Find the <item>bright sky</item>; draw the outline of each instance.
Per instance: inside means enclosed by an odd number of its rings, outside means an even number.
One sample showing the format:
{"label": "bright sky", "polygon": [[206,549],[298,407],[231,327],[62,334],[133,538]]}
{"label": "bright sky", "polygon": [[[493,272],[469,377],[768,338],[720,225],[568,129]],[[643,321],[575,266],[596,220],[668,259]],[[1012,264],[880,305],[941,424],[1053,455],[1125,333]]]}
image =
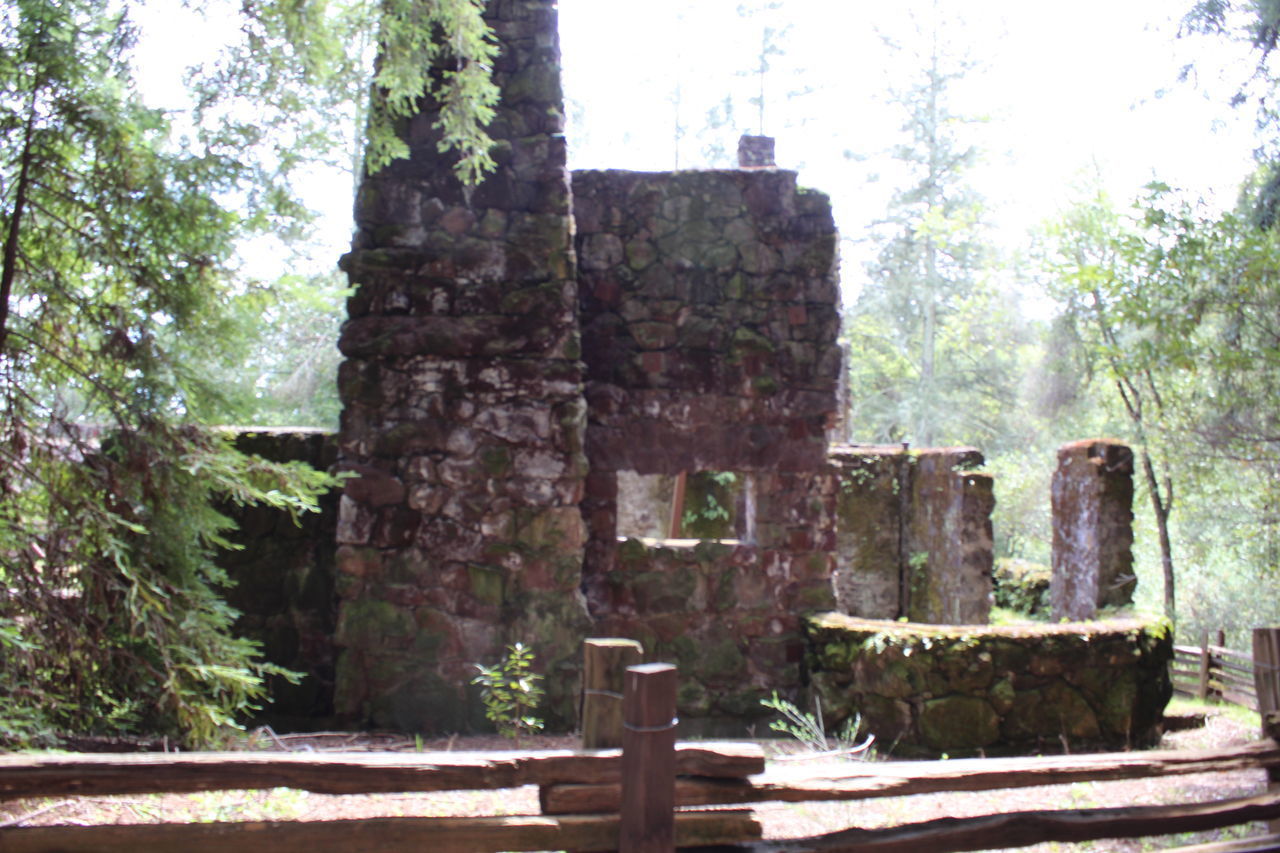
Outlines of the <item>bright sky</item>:
{"label": "bright sky", "polygon": [[[891,3],[862,0],[781,0],[777,9],[742,17],[739,5],[758,9],[763,0],[650,0],[641,8],[611,0],[559,0],[572,167],[659,170],[710,165],[731,165],[731,160],[709,161],[703,148],[717,140],[732,158],[740,132],[757,132],[757,111],[746,102],[758,92],[757,66],[764,26],[785,29],[766,79],[765,133],[776,137],[779,166],[800,170],[802,183],[830,194],[846,244],[843,253],[847,300],[856,292],[867,248],[857,240],[883,212],[899,175],[887,151],[901,140],[902,114],[887,95],[919,73],[924,42],[908,13],[939,9],[963,19],[945,24],[945,39],[977,65],[955,89],[954,111],[990,120],[967,128],[985,156],[971,181],[983,195],[1006,248],[1020,244],[1027,229],[1066,206],[1082,176],[1094,173],[1121,203],[1154,177],[1230,205],[1240,179],[1250,171],[1252,113],[1228,110],[1224,100],[1248,68],[1238,63],[1210,100],[1196,87],[1176,82],[1179,68],[1196,57],[1203,85],[1212,81],[1219,66],[1239,58],[1240,47],[1208,39],[1176,40],[1177,18],[1193,0],[1079,0],[1065,5],[1011,0],[907,0]],[[193,45],[216,44],[216,31],[232,32],[236,18],[202,22],[172,3],[143,6],[144,24],[154,36],[141,44],[144,90],[154,102],[173,102],[180,94],[181,68],[194,58]],[[328,267],[345,250],[351,229],[350,178],[336,175],[331,182],[314,182],[313,202],[323,205],[326,216],[317,250],[317,268]],[[723,121],[726,97],[734,104],[733,115],[718,132],[700,131],[715,108]],[[886,48],[882,36],[905,42],[901,53]],[[674,139],[677,116],[686,131],[678,146]]]}
{"label": "bright sky", "polygon": [[[894,187],[895,167],[887,151],[901,140],[902,111],[888,101],[891,88],[908,84],[921,66],[922,39],[908,12],[915,8],[927,17],[936,4],[922,0],[898,3],[815,0],[784,0],[781,9],[751,18],[739,17],[739,5],[760,6],[760,0],[650,0],[643,15],[620,17],[616,2],[560,0],[572,167],[671,169],[675,161],[676,85],[683,124],[695,125],[728,94],[741,104],[755,93],[758,77],[736,74],[757,64],[762,26],[789,27],[767,81],[765,133],[777,137],[778,165],[800,170],[802,183],[830,193],[846,243],[843,253],[847,300],[856,290],[867,248],[855,244],[869,223],[882,216]],[[1027,229],[1066,206],[1083,174],[1097,174],[1117,201],[1124,203],[1155,177],[1229,205],[1243,176],[1250,171],[1252,114],[1225,108],[1229,86],[1219,86],[1217,99],[1207,100],[1196,87],[1177,83],[1178,70],[1193,57],[1200,59],[1202,83],[1241,49],[1203,39],[1176,40],[1177,17],[1192,0],[1078,0],[1069,4],[1028,3],[1024,0],[953,0],[936,6],[963,20],[946,23],[943,38],[977,65],[955,89],[954,111],[990,119],[969,129],[985,157],[971,181],[986,198],[1004,245],[1017,246]],[[734,152],[738,133],[757,130],[755,111],[738,109],[735,123],[721,132],[726,149]],[[699,141],[686,139],[678,149],[681,166],[703,165]],[[901,53],[887,49],[882,36],[905,42]],[[1240,65],[1228,75],[1232,85],[1248,70]]]}

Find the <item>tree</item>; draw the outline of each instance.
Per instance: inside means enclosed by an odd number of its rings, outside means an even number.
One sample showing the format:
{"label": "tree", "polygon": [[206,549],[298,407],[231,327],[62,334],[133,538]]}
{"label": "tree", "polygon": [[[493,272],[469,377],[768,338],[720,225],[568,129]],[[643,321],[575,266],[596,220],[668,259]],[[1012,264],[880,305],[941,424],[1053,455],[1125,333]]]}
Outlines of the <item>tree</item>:
{"label": "tree", "polygon": [[925,447],[939,441],[980,441],[999,432],[989,416],[992,408],[1009,408],[1016,381],[1000,352],[1010,352],[1000,334],[1018,325],[988,326],[988,321],[1001,310],[986,274],[991,253],[985,238],[981,201],[967,182],[967,172],[978,158],[977,148],[963,141],[963,127],[973,121],[951,110],[951,86],[970,69],[970,63],[950,57],[938,29],[943,26],[936,9],[914,41],[923,45],[918,79],[892,95],[904,114],[904,143],[894,149],[893,156],[906,173],[906,184],[893,195],[888,213],[875,232],[879,255],[867,268],[867,280],[849,316],[847,335],[851,345],[852,430],[856,438],[895,441],[907,439]]}
{"label": "tree", "polygon": [[126,59],[136,33],[123,7],[105,0],[18,0],[0,20],[0,233],[0,538],[0,691],[5,721],[30,733],[47,726],[84,730],[145,726],[203,741],[261,697],[265,665],[255,660],[255,647],[229,633],[234,614],[217,592],[225,577],[212,560],[230,523],[213,509],[214,500],[264,501],[299,512],[309,509],[327,476],[242,455],[197,422],[217,406],[217,393],[200,380],[200,359],[217,352],[225,336],[231,279],[226,271],[236,235],[253,219],[220,203],[249,172],[215,152],[194,153],[171,144],[164,116],[139,104]]}
{"label": "tree", "polygon": [[[1158,532],[1167,615],[1174,616],[1176,601],[1170,518],[1174,508],[1174,469],[1182,483],[1180,505],[1197,502],[1202,516],[1187,523],[1193,532],[1239,543],[1242,537],[1206,533],[1231,522],[1226,506],[1257,502],[1252,523],[1264,531],[1267,553],[1274,541],[1275,474],[1280,471],[1280,407],[1277,402],[1280,339],[1280,235],[1260,226],[1254,215],[1267,181],[1258,179],[1245,191],[1236,210],[1217,215],[1184,200],[1163,184],[1153,184],[1131,214],[1122,216],[1102,195],[1073,209],[1053,231],[1057,255],[1058,296],[1091,335],[1092,351],[1104,365],[1140,448],[1142,471]],[[1216,492],[1224,470],[1235,483],[1246,477],[1256,485],[1229,499],[1205,497]],[[1274,553],[1252,556],[1274,566]]]}
{"label": "tree", "polygon": [[1173,328],[1183,316],[1170,306],[1171,289],[1161,287],[1152,279],[1161,271],[1162,261],[1150,251],[1153,247],[1136,223],[1128,222],[1116,212],[1105,195],[1099,194],[1091,202],[1074,207],[1051,231],[1056,258],[1050,263],[1058,282],[1053,292],[1082,326],[1090,331],[1090,349],[1103,364],[1131,425],[1139,451],[1142,473],[1158,532],[1163,582],[1165,615],[1172,619],[1176,616],[1176,587],[1169,522],[1174,508],[1173,480],[1167,455],[1162,452],[1160,439],[1167,437],[1171,378],[1162,368],[1168,354],[1152,344],[1155,340],[1171,343],[1189,330]]}
{"label": "tree", "polygon": [[357,104],[370,88],[357,32],[376,32],[383,47],[367,162],[374,170],[402,152],[387,130],[428,88],[445,102],[442,148],[456,153],[459,180],[475,184],[489,164],[483,127],[495,96],[488,64],[496,52],[478,0],[396,0],[380,5],[271,2],[242,3],[244,39],[216,65],[194,72],[195,107],[184,135],[175,134],[166,115],[142,105],[131,79],[132,5],[111,0],[6,0],[0,28],[0,601],[0,736],[29,737],[50,727],[107,730],[143,727],[204,743],[263,697],[262,676],[275,670],[256,660],[256,648],[229,632],[235,615],[220,596],[226,577],[212,560],[230,524],[215,508],[220,502],[265,502],[297,513],[312,508],[329,477],[302,467],[273,464],[236,452],[222,435],[200,425],[229,411],[207,365],[228,363],[246,287],[233,276],[235,247],[249,233],[300,234],[306,213],[290,190],[296,170],[330,151],[333,108]]}

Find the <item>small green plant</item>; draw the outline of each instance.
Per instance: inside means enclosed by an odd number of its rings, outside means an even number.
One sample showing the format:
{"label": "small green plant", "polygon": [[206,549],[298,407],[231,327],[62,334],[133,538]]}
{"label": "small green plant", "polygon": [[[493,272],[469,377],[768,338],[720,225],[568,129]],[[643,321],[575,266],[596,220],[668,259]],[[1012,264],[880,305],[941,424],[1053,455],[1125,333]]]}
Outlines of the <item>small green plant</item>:
{"label": "small green plant", "polygon": [[682,531],[687,537],[702,539],[721,539],[733,536],[733,504],[736,499],[737,475],[732,472],[721,472],[703,471],[690,474],[687,483],[687,503],[681,521]]}
{"label": "small green plant", "polygon": [[534,714],[544,695],[541,676],[532,671],[534,656],[532,649],[520,642],[507,647],[508,653],[504,660],[493,666],[475,665],[479,673],[471,682],[480,687],[487,718],[503,736],[514,739],[519,747],[523,735],[539,732],[543,729],[543,720]]}
{"label": "small green plant", "polygon": [[853,752],[862,750],[870,746],[874,739],[870,737],[861,745],[857,744],[857,734],[861,724],[861,716],[856,714],[849,718],[834,738],[828,738],[823,720],[820,701],[815,696],[815,713],[811,714],[800,710],[795,704],[782,698],[774,691],[771,698],[759,700],[763,706],[782,715],[782,719],[774,720],[769,723],[771,730],[793,737],[813,752],[824,752],[833,750]]}

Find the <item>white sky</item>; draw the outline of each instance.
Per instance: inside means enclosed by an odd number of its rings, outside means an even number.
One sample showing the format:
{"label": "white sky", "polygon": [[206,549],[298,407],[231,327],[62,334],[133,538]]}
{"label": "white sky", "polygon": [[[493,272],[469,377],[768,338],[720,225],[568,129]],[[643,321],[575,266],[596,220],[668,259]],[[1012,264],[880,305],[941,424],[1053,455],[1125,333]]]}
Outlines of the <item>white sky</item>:
{"label": "white sky", "polygon": [[[678,114],[687,131],[678,148],[681,167],[732,164],[707,162],[701,149],[716,133],[693,138],[708,112],[730,96],[737,105],[733,119],[717,136],[731,156],[741,131],[757,132],[756,111],[745,104],[755,93],[759,76],[741,73],[756,65],[763,25],[789,26],[767,76],[765,132],[776,137],[779,166],[800,170],[802,183],[830,193],[843,236],[846,299],[856,292],[867,248],[856,241],[883,212],[898,176],[887,150],[900,140],[901,113],[887,100],[890,87],[906,85],[920,65],[910,48],[921,48],[906,11],[934,9],[929,0],[890,3],[861,0],[782,0],[780,9],[743,18],[739,5],[758,7],[762,0],[650,0],[641,7],[614,0],[560,0],[562,48],[569,113],[570,165],[575,168],[671,169],[676,163],[675,121]],[[978,65],[956,89],[956,112],[990,118],[969,130],[985,156],[971,183],[985,196],[1002,245],[1019,246],[1027,229],[1066,206],[1082,174],[1097,174],[1118,202],[1133,198],[1153,177],[1230,205],[1240,180],[1250,171],[1252,112],[1228,110],[1224,100],[1248,68],[1238,64],[1212,99],[1176,80],[1179,67],[1195,56],[1205,83],[1217,66],[1239,58],[1242,48],[1208,39],[1176,40],[1177,18],[1192,0],[1079,0],[1065,5],[1018,0],[950,0],[937,6],[962,20],[947,23],[945,36]],[[171,104],[181,97],[181,69],[237,25],[234,15],[203,22],[174,3],[144,6],[144,25],[152,35],[141,44],[141,77],[149,100]],[[312,201],[325,209],[314,263],[327,269],[347,247],[351,229],[350,178],[336,174],[330,182],[315,181]],[[881,34],[907,41],[907,50],[896,54],[885,47]]]}
{"label": "white sky", "polygon": [[[978,65],[956,89],[955,112],[988,116],[990,121],[970,129],[985,158],[970,182],[986,197],[1000,242],[1010,249],[1022,242],[1026,230],[1067,205],[1082,174],[1097,174],[1119,203],[1131,199],[1154,177],[1229,205],[1240,181],[1250,170],[1252,113],[1228,110],[1224,85],[1212,101],[1176,79],[1180,66],[1209,50],[1219,55],[1200,60],[1202,81],[1242,48],[1202,39],[1176,40],[1177,18],[1191,0],[1080,0],[1066,5],[1013,0],[951,0],[938,6],[962,20],[947,23],[944,37]],[[883,214],[894,186],[895,167],[886,152],[901,139],[902,112],[887,101],[890,87],[907,85],[919,65],[910,48],[923,49],[906,11],[933,9],[932,2],[784,0],[783,8],[764,19],[779,27],[791,24],[768,80],[766,133],[776,137],[779,166],[799,169],[801,182],[831,194],[846,245],[843,251],[846,300],[856,290],[867,248],[855,244],[868,225]],[[738,5],[760,6],[760,0],[650,0],[641,16],[611,0],[560,0],[572,167],[668,169],[676,162],[674,93],[678,77],[683,123],[694,125],[724,96],[750,97],[757,78],[734,74],[756,64],[762,21],[740,18]],[[727,149],[733,153],[739,132],[756,132],[756,113],[739,111],[739,123],[723,132]],[[679,152],[681,166],[699,165],[699,144],[686,140]],[[908,42],[897,54],[885,46],[881,34]],[[1245,65],[1228,74],[1231,85],[1248,72]],[[812,90],[788,101],[786,92]]]}

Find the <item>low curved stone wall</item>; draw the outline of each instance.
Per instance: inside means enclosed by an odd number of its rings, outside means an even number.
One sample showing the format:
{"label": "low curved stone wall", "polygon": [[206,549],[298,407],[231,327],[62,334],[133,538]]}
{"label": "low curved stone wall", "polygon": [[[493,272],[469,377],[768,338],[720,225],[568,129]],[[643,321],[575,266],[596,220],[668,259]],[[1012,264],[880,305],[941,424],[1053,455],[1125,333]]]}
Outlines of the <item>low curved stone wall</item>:
{"label": "low curved stone wall", "polygon": [[1173,652],[1169,623],[1159,619],[1021,626],[942,626],[864,620],[829,612],[807,619],[810,676],[830,730],[857,712],[862,715],[863,730],[874,733],[881,748],[899,755],[934,755],[1017,754],[1153,746],[1160,740],[1164,707],[1172,694],[1167,668]]}

